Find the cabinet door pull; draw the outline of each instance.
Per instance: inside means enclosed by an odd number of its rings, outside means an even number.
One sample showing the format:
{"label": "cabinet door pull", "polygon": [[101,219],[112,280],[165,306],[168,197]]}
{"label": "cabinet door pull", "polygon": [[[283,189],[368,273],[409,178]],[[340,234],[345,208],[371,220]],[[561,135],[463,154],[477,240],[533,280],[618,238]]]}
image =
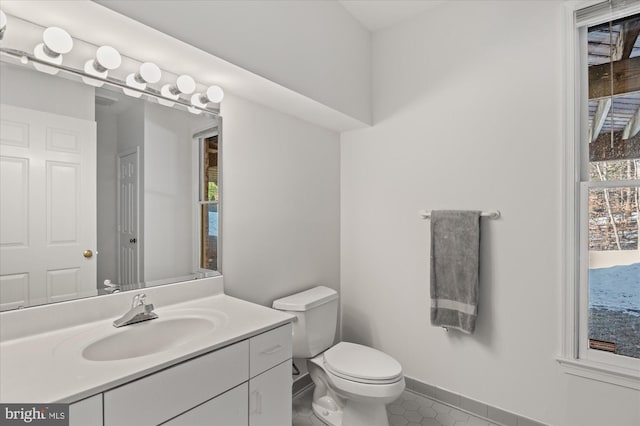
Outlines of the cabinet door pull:
{"label": "cabinet door pull", "polygon": [[262,414],[262,397],[260,392],[258,391],[254,391],[253,393],[252,391],[253,398],[253,402],[252,406],[251,413],[256,414]]}
{"label": "cabinet door pull", "polygon": [[279,344],[264,350],[259,353],[262,355],[271,355],[276,353],[283,349],[283,346]]}

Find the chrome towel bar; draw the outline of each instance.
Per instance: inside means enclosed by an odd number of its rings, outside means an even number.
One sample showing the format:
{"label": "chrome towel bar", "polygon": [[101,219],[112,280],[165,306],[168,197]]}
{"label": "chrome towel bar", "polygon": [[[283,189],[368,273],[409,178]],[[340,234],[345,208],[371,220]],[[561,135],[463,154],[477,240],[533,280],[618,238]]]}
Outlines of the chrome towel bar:
{"label": "chrome towel bar", "polygon": [[[497,211],[485,211],[481,212],[481,216],[483,217],[487,217],[491,219],[496,219],[500,218],[501,214],[500,211],[496,210]],[[419,213],[420,217],[425,220],[430,218],[431,216],[431,211],[423,210],[422,209]]]}

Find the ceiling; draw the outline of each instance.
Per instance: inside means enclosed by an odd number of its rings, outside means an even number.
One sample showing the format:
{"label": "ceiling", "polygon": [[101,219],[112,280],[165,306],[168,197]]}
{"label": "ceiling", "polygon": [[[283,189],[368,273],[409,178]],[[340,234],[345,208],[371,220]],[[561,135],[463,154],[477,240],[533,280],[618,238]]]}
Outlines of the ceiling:
{"label": "ceiling", "polygon": [[370,31],[374,32],[405,20],[436,6],[444,2],[444,0],[337,0],[351,15]]}

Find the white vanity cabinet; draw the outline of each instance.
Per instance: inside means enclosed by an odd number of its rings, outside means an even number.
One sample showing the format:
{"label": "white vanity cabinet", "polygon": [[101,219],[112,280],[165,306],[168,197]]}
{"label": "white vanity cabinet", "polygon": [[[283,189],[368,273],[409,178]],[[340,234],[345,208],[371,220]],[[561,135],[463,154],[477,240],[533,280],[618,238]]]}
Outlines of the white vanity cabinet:
{"label": "white vanity cabinet", "polygon": [[292,325],[288,324],[250,339],[250,373],[251,377],[249,383],[249,426],[259,426],[292,425],[292,401],[291,397],[292,387],[291,371],[292,367],[291,361],[292,353]]}
{"label": "white vanity cabinet", "polygon": [[102,426],[103,422],[102,413],[103,413],[102,398],[102,394],[96,395],[74,403],[69,405],[69,426]]}
{"label": "white vanity cabinet", "polygon": [[178,364],[70,405],[70,426],[159,426],[283,426],[291,424],[291,387],[292,325],[287,323],[277,328]]}

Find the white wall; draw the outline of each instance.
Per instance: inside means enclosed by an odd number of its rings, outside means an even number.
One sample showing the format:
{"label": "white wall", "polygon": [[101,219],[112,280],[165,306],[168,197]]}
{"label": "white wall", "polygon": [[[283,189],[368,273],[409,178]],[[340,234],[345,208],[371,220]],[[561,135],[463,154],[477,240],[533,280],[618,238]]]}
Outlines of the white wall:
{"label": "white wall", "polygon": [[226,96],[222,106],[222,166],[223,170],[222,195],[222,268],[225,279],[225,293],[264,305],[269,305],[275,299],[320,284],[339,289],[340,248],[339,244],[340,226],[339,196],[340,188],[340,150],[338,134],[233,96]]}
{"label": "white wall", "polygon": [[117,115],[108,108],[97,105],[95,109],[97,129],[97,181],[96,185],[97,197],[97,247],[98,251],[97,276],[98,287],[102,287],[103,282],[108,279],[115,283],[118,283],[117,260],[118,249],[117,244],[117,140]]}
{"label": "white wall", "polygon": [[[572,426],[640,424],[640,394],[633,390],[566,375],[555,361],[560,328],[561,253],[563,112],[563,5],[559,2],[459,2],[448,2],[410,21],[373,35],[374,127],[342,134],[341,201],[341,278],[344,340],[371,344],[399,359],[407,376],[548,424]],[[503,213],[501,220],[482,220],[479,317],[475,334],[469,337],[429,325],[429,222],[418,218],[419,209],[498,209]]]}
{"label": "white wall", "polygon": [[118,145],[117,149],[118,153],[134,150],[137,148],[144,148],[144,101],[135,101],[118,113],[118,132],[117,137]]}
{"label": "white wall", "polygon": [[213,127],[216,123],[211,119],[195,116],[185,111],[180,111],[145,101],[144,108],[144,246],[144,276],[146,282],[194,274],[194,265],[193,242],[195,237],[193,221],[194,209],[193,201],[192,134],[209,126]]}
{"label": "white wall", "polygon": [[[370,34],[336,2],[320,0],[298,1],[219,1],[167,0],[163,1],[135,0],[96,0],[101,4],[188,43],[216,56],[366,123],[370,123]],[[181,72],[177,63],[174,72]],[[153,55],[146,58],[153,61]]]}
{"label": "white wall", "polygon": [[0,63],[0,102],[26,108],[94,121],[94,88],[63,78],[39,72],[29,68]]}

